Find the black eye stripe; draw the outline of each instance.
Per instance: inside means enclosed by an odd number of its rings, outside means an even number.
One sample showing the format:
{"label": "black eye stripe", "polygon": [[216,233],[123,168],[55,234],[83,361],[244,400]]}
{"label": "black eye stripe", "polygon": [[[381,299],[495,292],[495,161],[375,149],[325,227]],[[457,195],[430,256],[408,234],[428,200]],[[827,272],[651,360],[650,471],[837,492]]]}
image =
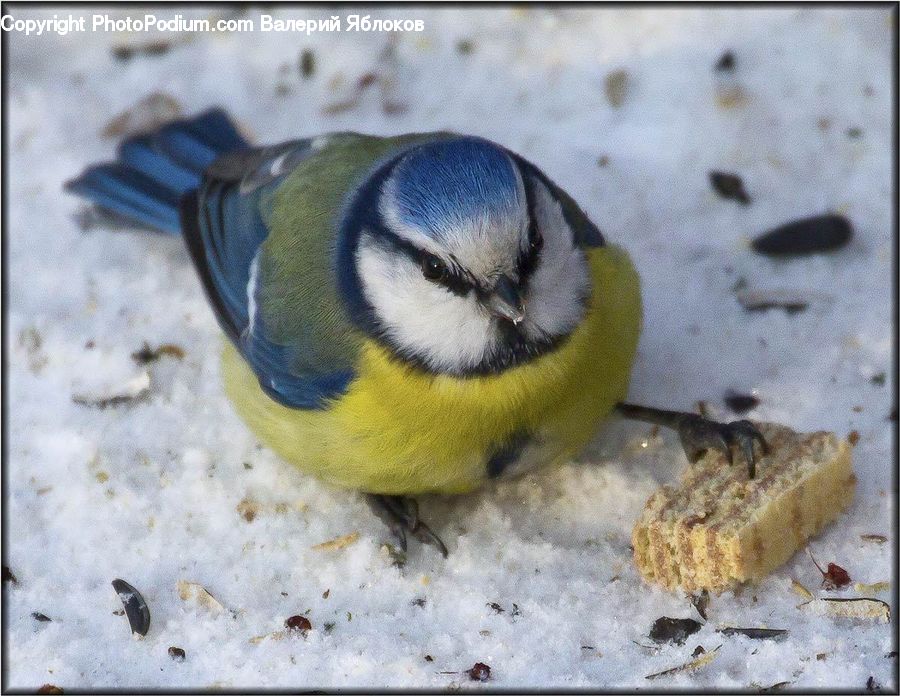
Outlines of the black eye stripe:
{"label": "black eye stripe", "polygon": [[541,246],[530,246],[528,250],[520,256],[518,264],[521,284],[525,285],[536,268],[540,253]]}
{"label": "black eye stripe", "polygon": [[525,189],[528,220],[528,234],[529,244],[527,248],[520,252],[518,262],[521,284],[525,285],[529,277],[536,268],[539,255],[543,245],[543,239],[538,228],[537,223],[535,196],[535,182],[529,175],[523,175],[523,181]]}
{"label": "black eye stripe", "polygon": [[429,279],[457,295],[464,296],[476,289],[474,282],[466,271],[452,257],[449,263],[420,248],[386,228],[382,227],[378,231],[376,238],[390,245],[422,268],[431,256],[436,258],[445,265],[447,272],[442,278]]}

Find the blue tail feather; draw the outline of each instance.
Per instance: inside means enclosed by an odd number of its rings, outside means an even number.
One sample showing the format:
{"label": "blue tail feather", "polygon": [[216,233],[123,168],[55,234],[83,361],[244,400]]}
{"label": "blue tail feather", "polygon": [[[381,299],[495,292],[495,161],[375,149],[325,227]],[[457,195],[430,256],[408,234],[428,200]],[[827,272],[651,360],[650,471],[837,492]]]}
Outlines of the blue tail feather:
{"label": "blue tail feather", "polygon": [[177,209],[179,197],[176,192],[163,186],[136,170],[117,164],[109,163],[94,166],[85,171],[78,179],[67,184],[68,190],[88,198],[101,207],[154,229],[177,232],[179,228]]}
{"label": "blue tail feather", "polygon": [[156,147],[165,155],[181,166],[200,173],[217,158],[217,151],[198,138],[195,134],[185,130],[178,124],[172,124],[161,129],[154,139]]}
{"label": "blue tail feather", "polygon": [[184,196],[198,187],[204,170],[223,154],[248,147],[248,143],[242,138],[223,110],[213,109],[190,119],[175,121],[152,133],[126,139],[118,148],[116,161],[92,166],[66,185],[67,190],[91,200],[97,205],[143,226],[162,231],[180,233],[179,204]]}
{"label": "blue tail feather", "polygon": [[196,171],[182,167],[171,160],[161,156],[155,148],[151,136],[139,136],[125,141],[119,146],[117,153],[117,161],[133,169],[140,171],[161,184],[179,190],[186,190],[199,186],[200,176]]}

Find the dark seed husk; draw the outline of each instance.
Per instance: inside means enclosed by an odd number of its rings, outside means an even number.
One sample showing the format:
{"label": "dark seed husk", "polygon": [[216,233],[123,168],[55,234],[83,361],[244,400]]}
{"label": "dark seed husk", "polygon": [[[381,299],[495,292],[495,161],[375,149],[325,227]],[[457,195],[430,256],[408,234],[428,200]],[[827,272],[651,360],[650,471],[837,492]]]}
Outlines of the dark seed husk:
{"label": "dark seed husk", "polygon": [[143,597],[132,585],[121,579],[116,579],[111,582],[123,604],[132,632],[144,636],[148,633],[150,625],[150,611]]}
{"label": "dark seed husk", "polygon": [[787,681],[783,681],[772,685],[768,687],[761,688],[759,693],[768,693],[781,691],[791,684],[793,682]]}
{"label": "dark seed husk", "polygon": [[112,48],[113,56],[118,60],[125,61],[129,60],[135,56],[135,50],[128,46],[117,46]]}
{"label": "dark seed husk", "polygon": [[605,92],[610,105],[615,108],[621,107],[626,99],[629,83],[628,71],[623,69],[612,70],[606,77],[604,84]]}
{"label": "dark seed husk", "polygon": [[144,342],[141,348],[131,354],[132,359],[137,363],[143,365],[158,361],[161,357],[166,356],[174,357],[180,360],[184,357],[185,353],[184,349],[177,345],[169,343],[165,343],[153,350],[148,343]]}
{"label": "dark seed husk", "polygon": [[469,39],[462,39],[456,42],[456,49],[460,54],[465,55],[471,54],[475,49],[475,45],[473,41]]}
{"label": "dark seed husk", "polygon": [[15,575],[11,571],[8,566],[3,565],[2,568],[2,578],[3,582],[10,582],[15,585],[17,585],[18,581]]}
{"label": "dark seed husk", "polygon": [[758,398],[750,394],[742,394],[732,391],[728,391],[724,397],[724,401],[729,408],[734,412],[738,414],[742,414],[756,407],[760,402]]}
{"label": "dark seed husk", "polygon": [[726,627],[717,629],[717,632],[727,636],[742,635],[752,639],[778,639],[787,635],[788,631],[784,629],[752,628]]}
{"label": "dark seed husk", "polygon": [[782,309],[790,315],[805,311],[810,303],[795,291],[784,291],[774,290],[770,291],[760,290],[740,290],[736,295],[738,301],[746,311],[763,311],[771,309]]}
{"label": "dark seed husk", "polygon": [[62,688],[52,684],[46,683],[39,688],[36,693],[39,694],[62,694],[65,692]]}
{"label": "dark seed husk", "polygon": [[183,662],[186,657],[186,653],[182,648],[174,646],[170,646],[168,649],[168,655],[174,660],[178,662]]}
{"label": "dark seed husk", "polygon": [[308,618],[301,615],[294,615],[285,620],[285,627],[291,630],[299,631],[305,634],[308,631],[312,629],[312,625]]}
{"label": "dark seed husk", "polygon": [[649,634],[649,638],[656,643],[674,643],[678,645],[683,644],[688,637],[701,629],[702,625],[698,622],[690,618],[681,619],[666,617],[661,617],[655,621]]}
{"label": "dark seed husk", "polygon": [[853,236],[851,222],[841,215],[827,214],[802,219],[782,225],[756,238],[752,243],[752,248],[758,253],[770,256],[797,256],[832,251],[845,246]]}
{"label": "dark seed husk", "polygon": [[491,668],[486,664],[477,661],[467,672],[471,680],[484,682],[489,680],[491,675]]}
{"label": "dark seed husk", "polygon": [[302,77],[305,79],[312,77],[315,72],[316,63],[315,62],[315,55],[313,51],[307,48],[302,51],[300,55],[299,66]]}
{"label": "dark seed husk", "polygon": [[51,618],[40,612],[32,612],[31,617],[37,621],[42,622],[51,622],[52,620]]}
{"label": "dark seed husk", "polygon": [[729,50],[724,52],[715,64],[715,71],[732,71],[735,67],[735,54]]}
{"label": "dark seed husk", "polygon": [[714,190],[723,198],[735,200],[744,205],[750,204],[751,200],[749,194],[745,191],[743,180],[738,175],[716,171],[710,171],[709,176],[710,182]]}
{"label": "dark seed husk", "polygon": [[172,47],[171,43],[164,41],[154,41],[141,45],[124,45],[114,46],[112,49],[113,56],[117,60],[125,62],[141,55],[152,56],[158,56],[167,53]]}
{"label": "dark seed husk", "polygon": [[697,595],[693,595],[689,598],[692,604],[698,613],[703,618],[704,622],[708,619],[707,614],[710,598],[708,590],[704,590]]}

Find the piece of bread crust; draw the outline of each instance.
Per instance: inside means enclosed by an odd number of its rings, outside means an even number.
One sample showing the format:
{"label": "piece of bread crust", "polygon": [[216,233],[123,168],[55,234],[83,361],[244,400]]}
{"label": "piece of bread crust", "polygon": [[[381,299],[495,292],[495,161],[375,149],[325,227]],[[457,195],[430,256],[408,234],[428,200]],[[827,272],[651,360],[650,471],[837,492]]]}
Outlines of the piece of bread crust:
{"label": "piece of bread crust", "polygon": [[673,590],[679,587],[690,593],[706,589],[717,593],[738,583],[759,580],[786,561],[814,535],[839,516],[852,502],[856,480],[852,470],[851,445],[828,432],[801,434],[774,423],[755,423],[770,445],[770,453],[757,462],[756,479],[748,479],[747,470],[739,458],[730,466],[720,452],[708,452],[701,461],[687,467],[678,487],[664,486],[650,497],[632,533],[635,563],[645,580]]}

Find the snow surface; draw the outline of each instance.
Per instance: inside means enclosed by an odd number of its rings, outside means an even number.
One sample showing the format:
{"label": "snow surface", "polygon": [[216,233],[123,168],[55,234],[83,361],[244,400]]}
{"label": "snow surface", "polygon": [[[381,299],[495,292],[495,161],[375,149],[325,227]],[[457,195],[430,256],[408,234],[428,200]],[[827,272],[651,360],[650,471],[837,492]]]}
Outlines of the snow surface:
{"label": "snow surface", "polygon": [[[110,46],[148,38],[104,33],[33,37],[7,33],[7,403],[5,560],[19,583],[4,583],[5,687],[31,689],[50,682],[68,689],[106,687],[755,688],[789,681],[794,688],[863,689],[870,675],[885,688],[897,689],[894,626],[834,620],[800,612],[791,577],[819,593],[820,575],[802,552],[757,587],[712,598],[708,623],[683,645],[648,649],[650,625],[660,616],[696,617],[688,599],[643,585],[630,559],[630,529],[647,496],[686,465],[674,438],[648,438],[648,427],[610,424],[582,461],[455,499],[422,499],[423,515],[451,547],[446,562],[431,549],[413,546],[405,567],[395,567],[380,545],[389,537],[359,495],[335,490],[302,475],[261,447],[232,411],[221,390],[218,368],[219,332],[179,239],[133,231],[81,230],[72,217],[81,205],[60,187],[88,163],[110,157],[115,143],[100,132],[111,118],[154,90],[169,93],[190,113],[221,103],[262,142],[349,128],[381,134],[448,128],[493,138],[536,162],[576,197],[610,239],[629,248],[644,279],[645,327],[630,393],[632,401],[688,409],[702,399],[719,418],[731,416],[721,399],[728,388],[756,393],[762,402],[749,415],[806,430],[859,431],[854,457],[859,486],[853,510],[812,543],[819,562],[836,562],[862,583],[889,580],[893,569],[892,407],[891,18],[887,8],[574,8],[555,9],[467,8],[363,10],[376,16],[425,19],[425,32],[398,35],[393,57],[384,57],[386,34],[201,34],[161,55],[114,60]],[[781,222],[831,210],[847,214],[857,230],[851,245],[834,254],[778,263],[750,252],[747,240]],[[181,345],[187,354],[152,363],[148,399],[103,410],[76,405],[72,397],[120,386],[142,372],[129,356],[145,342]],[[746,313],[731,290],[741,277],[750,288],[795,290],[811,298],[808,311]],[[118,576],[138,587],[153,614],[148,636],[133,641],[110,582]],[[377,85],[341,112],[356,80],[373,69],[395,77],[391,98],[408,109],[385,114]],[[715,195],[706,179],[710,169],[739,173],[753,199],[747,207]],[[696,646],[722,649],[699,671],[647,681],[644,676],[687,662]],[[179,580],[201,583],[227,608],[218,614],[179,599]],[[780,643],[716,634],[721,625],[767,626],[791,631]],[[299,612],[314,625],[308,636],[250,642]],[[603,87],[608,72],[628,70],[622,106],[611,107]],[[279,17],[346,17],[353,8],[275,8]],[[19,17],[92,10],[6,5]],[[296,66],[301,48],[315,51],[315,75],[303,81]],[[316,550],[313,545],[357,531],[359,540],[341,550]],[[478,685],[464,673],[477,661],[491,666],[491,680]],[[734,50],[737,66],[730,76],[712,69],[725,49]],[[179,11],[187,17],[226,11],[209,6]],[[169,659],[169,645],[186,650],[184,663]],[[868,532],[890,537],[881,545],[859,539]]]}

